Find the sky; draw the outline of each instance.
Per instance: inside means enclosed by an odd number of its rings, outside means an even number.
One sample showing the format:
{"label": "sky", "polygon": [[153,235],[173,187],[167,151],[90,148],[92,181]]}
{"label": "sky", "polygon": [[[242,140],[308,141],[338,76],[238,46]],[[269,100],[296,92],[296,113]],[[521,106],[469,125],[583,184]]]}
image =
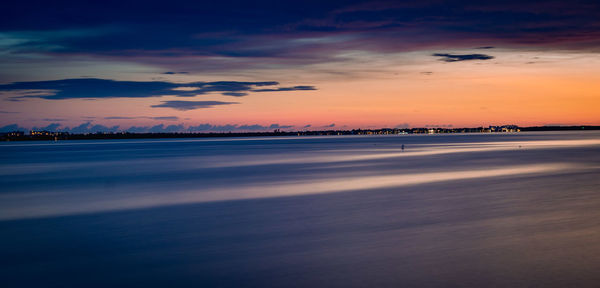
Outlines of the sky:
{"label": "sky", "polygon": [[358,128],[467,127],[514,124],[522,126],[555,125],[600,125],[600,1],[427,1],[110,1],[25,1],[4,2],[0,15],[0,131],[39,129],[80,133],[106,131],[156,132],[192,132],[352,129]]}

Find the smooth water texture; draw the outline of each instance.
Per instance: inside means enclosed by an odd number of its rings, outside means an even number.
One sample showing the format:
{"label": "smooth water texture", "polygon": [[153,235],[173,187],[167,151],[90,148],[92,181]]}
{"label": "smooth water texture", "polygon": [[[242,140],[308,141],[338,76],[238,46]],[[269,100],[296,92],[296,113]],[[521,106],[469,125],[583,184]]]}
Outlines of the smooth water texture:
{"label": "smooth water texture", "polygon": [[165,139],[0,143],[0,275],[7,287],[98,287],[117,286],[138,287],[209,286],[226,287],[411,287],[494,286],[501,287],[542,286],[547,287],[584,286],[595,287],[600,281],[600,191],[600,132],[548,132],[544,133],[248,138]]}

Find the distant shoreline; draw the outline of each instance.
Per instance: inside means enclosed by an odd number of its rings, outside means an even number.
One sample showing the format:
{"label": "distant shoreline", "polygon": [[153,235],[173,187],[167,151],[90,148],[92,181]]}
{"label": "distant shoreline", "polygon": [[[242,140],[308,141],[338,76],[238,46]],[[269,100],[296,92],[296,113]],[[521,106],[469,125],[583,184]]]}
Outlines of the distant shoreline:
{"label": "distant shoreline", "polygon": [[600,130],[600,126],[584,126],[538,126],[528,127],[506,126],[491,126],[487,128],[482,127],[470,128],[392,128],[370,129],[336,130],[308,131],[284,131],[276,130],[272,132],[213,132],[205,133],[185,132],[163,133],[141,133],[119,132],[103,132],[80,134],[74,134],[65,132],[43,131],[31,131],[29,135],[22,131],[16,131],[0,133],[0,141],[25,141],[82,140],[117,139],[146,139],[169,138],[208,138],[231,137],[262,137],[285,136],[315,136],[338,135],[367,135],[422,134],[451,134],[474,133],[511,133],[541,131],[577,131]]}

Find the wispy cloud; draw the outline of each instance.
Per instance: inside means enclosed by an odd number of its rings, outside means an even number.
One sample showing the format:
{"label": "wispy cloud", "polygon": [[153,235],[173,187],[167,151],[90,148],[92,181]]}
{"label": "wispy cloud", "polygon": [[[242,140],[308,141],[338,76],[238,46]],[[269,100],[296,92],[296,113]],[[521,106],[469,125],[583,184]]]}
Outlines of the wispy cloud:
{"label": "wispy cloud", "polygon": [[189,74],[189,72],[179,72],[167,71],[169,72],[165,72],[161,74],[169,75],[184,74]]}
{"label": "wispy cloud", "polygon": [[[598,1],[588,0],[569,2],[559,0],[531,1],[482,1],[468,0],[449,3],[445,1],[422,1],[418,3],[391,1],[334,1],[325,5],[316,5],[310,2],[298,4],[296,9],[275,5],[270,1],[257,0],[250,3],[236,3],[237,12],[233,13],[229,2],[213,3],[209,6],[202,2],[186,3],[185,9],[175,9],[169,13],[164,13],[164,6],[148,3],[141,9],[135,5],[115,8],[111,3],[74,5],[68,1],[49,1],[32,5],[20,2],[4,5],[0,49],[10,51],[12,56],[21,53],[37,53],[49,57],[90,56],[167,67],[162,74],[171,75],[219,70],[224,71],[268,69],[341,61],[339,56],[345,52],[362,51],[377,53],[394,53],[442,47],[490,49],[495,46],[511,48],[522,46],[560,49],[565,48],[598,51],[600,40],[598,17],[600,10]],[[64,17],[56,17],[44,11],[62,11]]]}
{"label": "wispy cloud", "polygon": [[494,57],[489,55],[483,54],[455,54],[440,53],[436,53],[431,55],[437,57],[442,57],[439,61],[450,62],[466,61],[475,60],[487,60],[494,59]]}
{"label": "wispy cloud", "polygon": [[221,94],[225,96],[242,97],[248,95],[248,93],[242,92],[225,92]]}
{"label": "wispy cloud", "polygon": [[157,120],[161,120],[174,121],[179,120],[179,117],[175,116],[159,116],[157,117],[149,117],[150,119]]}
{"label": "wispy cloud", "polygon": [[171,108],[182,111],[192,110],[196,109],[211,108],[215,106],[226,105],[239,104],[238,102],[234,102],[212,101],[185,101],[174,100],[170,101],[161,101],[161,104],[153,105],[150,107],[157,108]]}
{"label": "wispy cloud", "polygon": [[251,91],[253,92],[272,92],[289,91],[318,90],[313,86],[294,86],[292,87],[287,87],[273,88],[259,89],[255,89]]}
{"label": "wispy cloud", "polygon": [[160,116],[156,117],[146,116],[108,116],[110,117],[105,117],[102,119],[111,120],[122,120],[141,119],[161,120],[174,121],[179,120],[180,118],[176,116]]}
{"label": "wispy cloud", "polygon": [[244,96],[249,92],[291,91],[298,90],[315,90],[314,86],[278,87],[265,89],[260,87],[276,86],[280,84],[274,81],[252,82],[227,81],[205,82],[176,83],[161,81],[122,81],[92,78],[85,78],[81,79],[69,79],[45,81],[18,82],[0,85],[0,95],[11,99],[38,98],[51,100],[72,99],[130,98],[158,97],[163,96],[192,97],[209,93],[219,93],[223,95],[239,97]]}

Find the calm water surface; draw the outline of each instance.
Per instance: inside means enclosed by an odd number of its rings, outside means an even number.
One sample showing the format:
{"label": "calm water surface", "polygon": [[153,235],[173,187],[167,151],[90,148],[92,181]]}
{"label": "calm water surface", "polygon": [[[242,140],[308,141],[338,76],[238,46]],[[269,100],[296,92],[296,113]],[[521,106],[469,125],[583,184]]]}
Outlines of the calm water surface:
{"label": "calm water surface", "polygon": [[600,278],[600,132],[563,132],[553,133],[481,134],[199,139],[167,139],[0,143],[0,287],[440,287],[598,287]]}

